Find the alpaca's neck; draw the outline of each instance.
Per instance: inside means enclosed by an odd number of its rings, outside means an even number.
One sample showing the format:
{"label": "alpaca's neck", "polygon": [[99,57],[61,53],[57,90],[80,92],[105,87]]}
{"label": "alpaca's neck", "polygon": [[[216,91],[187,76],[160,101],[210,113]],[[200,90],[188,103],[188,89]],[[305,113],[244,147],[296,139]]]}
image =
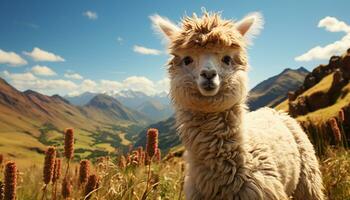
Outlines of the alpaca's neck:
{"label": "alpaca's neck", "polygon": [[241,167],[244,165],[245,155],[245,151],[242,138],[243,132],[243,116],[245,112],[244,105],[242,104],[233,107],[225,111],[216,113],[205,113],[186,110],[178,109],[176,115],[178,128],[180,133],[181,140],[185,146],[192,161],[205,163],[209,161],[213,161],[221,166],[220,162],[233,161],[238,165],[242,165],[237,167]]}
{"label": "alpaca's neck", "polygon": [[[195,184],[186,196],[191,199],[226,199],[228,193],[232,195],[237,196],[248,191],[252,191],[248,199],[263,199],[259,181],[254,176],[251,170],[250,155],[247,151],[243,140],[244,114],[245,112],[244,105],[238,105],[226,111],[217,113],[202,113],[177,109],[176,115],[177,123],[181,139],[186,149],[187,153],[186,160],[189,166],[187,175],[191,177],[190,185]],[[198,193],[193,191],[198,189]]]}

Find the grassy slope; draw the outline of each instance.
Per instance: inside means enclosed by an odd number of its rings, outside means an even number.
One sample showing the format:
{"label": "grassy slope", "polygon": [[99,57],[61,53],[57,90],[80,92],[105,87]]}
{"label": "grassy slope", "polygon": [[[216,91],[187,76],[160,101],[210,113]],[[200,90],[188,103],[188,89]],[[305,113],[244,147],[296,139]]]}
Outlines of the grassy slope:
{"label": "grassy slope", "polygon": [[136,123],[106,116],[96,110],[89,111],[88,117],[84,115],[84,111],[81,107],[76,107],[66,102],[59,97],[42,95],[33,91],[21,92],[17,90],[2,80],[0,83],[1,88],[0,92],[3,96],[0,102],[0,153],[21,163],[21,166],[26,166],[25,163],[31,163],[30,160],[41,159],[44,151],[48,145],[54,145],[62,148],[63,134],[65,128],[72,127],[75,129],[76,149],[76,157],[79,158],[93,156],[105,155],[115,151],[116,146],[126,147],[130,142],[130,138],[126,137],[128,134],[137,133],[139,129],[133,130],[129,126],[137,127]]}
{"label": "grassy slope", "polygon": [[[63,155],[63,146],[61,145],[63,140],[63,128],[58,128],[49,126],[41,125],[40,122],[32,121],[25,117],[19,117],[13,113],[1,112],[0,115],[5,115],[0,119],[5,119],[4,121],[0,121],[0,152],[6,156],[10,156],[12,159],[21,164],[21,166],[27,167],[33,160],[41,160],[43,156],[43,152],[46,148],[46,146],[51,145],[57,146]],[[131,122],[120,122],[119,126],[105,125],[101,125],[97,130],[86,126],[86,128],[75,128],[75,143],[76,157],[77,159],[85,157],[104,155],[114,152],[116,146],[126,147],[130,144],[130,140],[125,135],[130,134],[127,129]],[[72,127],[71,125],[62,123],[62,126],[68,127]],[[38,165],[42,165],[40,161]]]}
{"label": "grassy slope", "polygon": [[10,156],[11,159],[16,161],[21,168],[24,168],[30,165],[39,163],[41,164],[44,156],[36,151],[36,149],[44,149],[46,146],[41,143],[34,137],[28,134],[21,132],[1,132],[0,135],[1,140],[0,141],[0,152],[6,156]]}
{"label": "grassy slope", "polygon": [[[337,115],[339,110],[343,107],[349,104],[350,100],[350,92],[349,92],[344,96],[340,95],[335,104],[309,113],[306,115],[297,117],[298,120],[303,121],[307,119],[305,118],[309,118],[310,120],[319,122],[321,121],[325,121],[332,117]],[[330,74],[322,79],[319,83],[307,90],[305,92],[300,95],[305,96],[309,96],[314,93],[320,91],[324,91],[324,92],[328,91],[331,86],[333,79],[333,74]],[[288,100],[285,100],[285,101],[281,103],[278,106],[274,107],[278,110],[288,111]],[[345,86],[342,90],[342,92],[349,91],[350,91],[350,82],[349,84]]]}

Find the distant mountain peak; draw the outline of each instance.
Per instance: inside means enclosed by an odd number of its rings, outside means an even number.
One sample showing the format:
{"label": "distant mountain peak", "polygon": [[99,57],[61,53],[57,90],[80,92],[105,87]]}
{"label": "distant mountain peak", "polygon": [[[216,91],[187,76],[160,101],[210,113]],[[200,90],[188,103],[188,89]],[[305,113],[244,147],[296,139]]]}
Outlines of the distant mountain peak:
{"label": "distant mountain peak", "polygon": [[310,73],[310,71],[305,68],[302,66],[298,68],[297,71],[306,73]]}
{"label": "distant mountain peak", "polygon": [[279,75],[284,74],[288,72],[295,72],[306,73],[310,73],[307,69],[302,66],[296,69],[286,68],[280,73],[281,74]]}
{"label": "distant mountain peak", "polygon": [[105,94],[97,94],[85,105],[89,106],[93,106],[101,108],[108,108],[112,106],[121,106],[121,103],[117,100],[112,97]]}
{"label": "distant mountain peak", "polygon": [[303,82],[306,76],[309,72],[303,67],[299,67],[298,69],[287,68],[277,75],[271,77],[263,81],[254,87],[249,93],[248,103],[251,110],[255,110],[261,107],[265,106],[269,106],[273,107],[287,98],[288,91],[292,91],[298,88]]}
{"label": "distant mountain peak", "polygon": [[54,99],[56,99],[65,103],[70,104],[70,102],[64,98],[57,94],[50,96]]}
{"label": "distant mountain peak", "polygon": [[27,95],[31,95],[29,94],[35,95],[39,94],[39,93],[30,89],[26,90],[23,92],[23,93]]}

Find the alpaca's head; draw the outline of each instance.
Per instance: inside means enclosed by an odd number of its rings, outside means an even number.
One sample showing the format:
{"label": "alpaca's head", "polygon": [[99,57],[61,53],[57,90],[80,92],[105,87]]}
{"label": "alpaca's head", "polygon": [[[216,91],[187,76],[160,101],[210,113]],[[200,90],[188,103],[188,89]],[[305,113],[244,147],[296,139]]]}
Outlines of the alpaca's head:
{"label": "alpaca's head", "polygon": [[203,17],[197,17],[195,14],[191,17],[185,17],[178,26],[167,19],[156,15],[151,17],[155,28],[161,32],[169,42],[169,53],[173,56],[170,61],[168,70],[170,77],[170,94],[176,106],[186,109],[205,112],[219,112],[228,109],[237,104],[244,102],[247,94],[246,86],[247,82],[246,77],[248,66],[246,51],[248,37],[257,33],[262,25],[261,15],[257,13],[249,15],[239,22],[221,19],[220,15],[204,12]]}

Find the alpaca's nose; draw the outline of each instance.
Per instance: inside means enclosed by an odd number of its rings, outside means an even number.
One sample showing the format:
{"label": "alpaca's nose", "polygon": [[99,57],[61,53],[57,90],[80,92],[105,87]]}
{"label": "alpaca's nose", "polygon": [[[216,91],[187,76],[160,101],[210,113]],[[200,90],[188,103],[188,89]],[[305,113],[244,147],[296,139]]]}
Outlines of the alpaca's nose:
{"label": "alpaca's nose", "polygon": [[209,80],[211,80],[217,76],[217,71],[214,69],[203,69],[200,74],[200,76]]}

